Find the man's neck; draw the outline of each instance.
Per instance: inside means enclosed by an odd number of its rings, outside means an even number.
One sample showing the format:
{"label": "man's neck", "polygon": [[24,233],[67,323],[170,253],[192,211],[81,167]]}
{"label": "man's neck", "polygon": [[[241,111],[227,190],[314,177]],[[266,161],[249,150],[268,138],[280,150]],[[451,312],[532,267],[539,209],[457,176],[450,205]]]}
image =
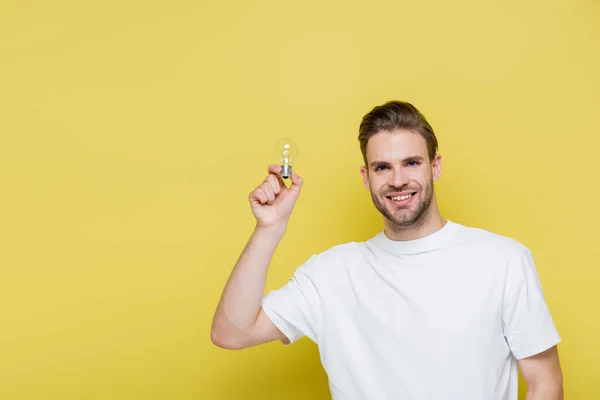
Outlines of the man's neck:
{"label": "man's neck", "polygon": [[386,218],[384,218],[385,228],[385,234],[389,239],[397,241],[406,241],[418,239],[425,237],[443,228],[448,221],[442,217],[438,208],[434,206],[430,211],[421,221],[417,221],[413,224],[409,226],[399,226],[390,221]]}

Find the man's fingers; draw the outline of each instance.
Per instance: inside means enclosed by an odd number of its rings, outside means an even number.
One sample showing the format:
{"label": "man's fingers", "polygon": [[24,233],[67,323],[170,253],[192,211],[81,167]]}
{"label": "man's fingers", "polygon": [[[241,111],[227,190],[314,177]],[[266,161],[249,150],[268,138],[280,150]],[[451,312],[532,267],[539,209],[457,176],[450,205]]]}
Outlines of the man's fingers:
{"label": "man's fingers", "polygon": [[279,183],[281,188],[287,188],[281,175],[282,169],[281,165],[275,164],[271,164],[273,165],[269,165],[268,170],[269,174],[274,174],[277,179]]}
{"label": "man's fingers", "polygon": [[268,166],[268,173],[270,174],[274,174],[278,176],[280,176],[281,172],[282,169],[280,165],[276,164],[272,164]]}
{"label": "man's fingers", "polygon": [[297,174],[295,173],[293,169],[292,170],[291,178],[292,182],[292,188],[298,188],[298,189],[302,186],[303,182],[303,178],[302,178]]}
{"label": "man's fingers", "polygon": [[261,187],[259,187],[250,193],[250,201],[254,203],[264,204],[267,203],[268,199],[267,195]]}
{"label": "man's fingers", "polygon": [[[274,175],[278,178],[281,188],[287,187],[284,182],[282,176],[281,178],[281,174],[282,166],[275,164],[271,164],[268,168],[269,173]],[[291,188],[300,188],[303,183],[303,179],[299,175],[295,173],[292,167],[291,182]]]}
{"label": "man's fingers", "polygon": [[266,195],[267,197],[267,201],[268,203],[273,202],[275,198],[275,194],[273,186],[268,182],[264,182],[260,187]]}
{"label": "man's fingers", "polygon": [[269,183],[272,187],[275,194],[276,195],[280,192],[281,188],[281,184],[277,176],[273,174],[269,174],[266,179],[265,181]]}
{"label": "man's fingers", "polygon": [[269,175],[265,179],[262,184],[250,193],[250,201],[256,204],[272,204],[279,193],[286,187],[281,176],[281,165],[273,164],[268,166]]}

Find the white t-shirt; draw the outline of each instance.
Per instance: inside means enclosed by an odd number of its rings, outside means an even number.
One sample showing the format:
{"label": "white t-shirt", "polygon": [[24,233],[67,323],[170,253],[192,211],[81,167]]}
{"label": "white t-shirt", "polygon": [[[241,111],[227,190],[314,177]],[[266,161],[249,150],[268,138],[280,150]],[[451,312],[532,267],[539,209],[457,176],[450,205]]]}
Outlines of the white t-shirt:
{"label": "white t-shirt", "polygon": [[298,269],[286,285],[264,297],[262,306],[267,316],[293,343],[305,335],[318,345],[322,364],[328,376],[330,391],[334,400],[360,399],[379,400],[393,399],[438,400],[518,400],[518,360],[546,350],[561,341],[547,306],[531,252],[518,241],[483,230],[448,221],[443,228],[426,237],[409,241],[392,241],[382,232],[365,242],[353,242],[339,245],[312,257]]}

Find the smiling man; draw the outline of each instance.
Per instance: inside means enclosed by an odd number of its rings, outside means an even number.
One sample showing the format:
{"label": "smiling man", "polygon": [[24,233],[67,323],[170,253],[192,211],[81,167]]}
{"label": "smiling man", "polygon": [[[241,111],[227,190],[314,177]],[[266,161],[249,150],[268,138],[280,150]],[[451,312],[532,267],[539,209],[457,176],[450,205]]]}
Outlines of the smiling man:
{"label": "smiling man", "polygon": [[361,169],[364,184],[383,217],[384,229],[367,241],[341,244],[309,258],[283,287],[264,296],[266,273],[273,254],[284,233],[303,184],[303,179],[293,172],[291,188],[287,188],[282,181],[279,165],[270,166],[265,181],[249,194],[250,205],[258,224],[227,282],[213,320],[212,342],[225,349],[241,349],[276,340],[288,345],[305,336],[317,343],[333,399],[517,400],[518,368],[522,371],[528,387],[527,400],[557,400],[563,398],[562,376],[557,349],[560,338],[547,305],[530,249],[513,239],[445,219],[438,208],[434,187],[442,172],[442,161],[433,129],[422,114],[409,103],[394,101],[374,108],[364,117],[359,130],[359,140],[365,164]]}

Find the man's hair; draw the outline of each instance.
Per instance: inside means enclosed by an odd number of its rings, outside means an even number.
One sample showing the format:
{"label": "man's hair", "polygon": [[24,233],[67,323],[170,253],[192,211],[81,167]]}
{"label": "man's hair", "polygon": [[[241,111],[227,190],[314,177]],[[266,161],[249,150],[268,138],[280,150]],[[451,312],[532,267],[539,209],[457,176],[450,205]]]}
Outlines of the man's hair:
{"label": "man's hair", "polygon": [[438,147],[437,139],[432,128],[423,115],[410,103],[399,101],[390,101],[382,105],[377,106],[364,116],[360,125],[358,137],[363,158],[367,167],[367,157],[366,152],[369,139],[375,134],[386,131],[391,132],[396,129],[405,129],[419,134],[426,140],[430,162],[434,158]]}

